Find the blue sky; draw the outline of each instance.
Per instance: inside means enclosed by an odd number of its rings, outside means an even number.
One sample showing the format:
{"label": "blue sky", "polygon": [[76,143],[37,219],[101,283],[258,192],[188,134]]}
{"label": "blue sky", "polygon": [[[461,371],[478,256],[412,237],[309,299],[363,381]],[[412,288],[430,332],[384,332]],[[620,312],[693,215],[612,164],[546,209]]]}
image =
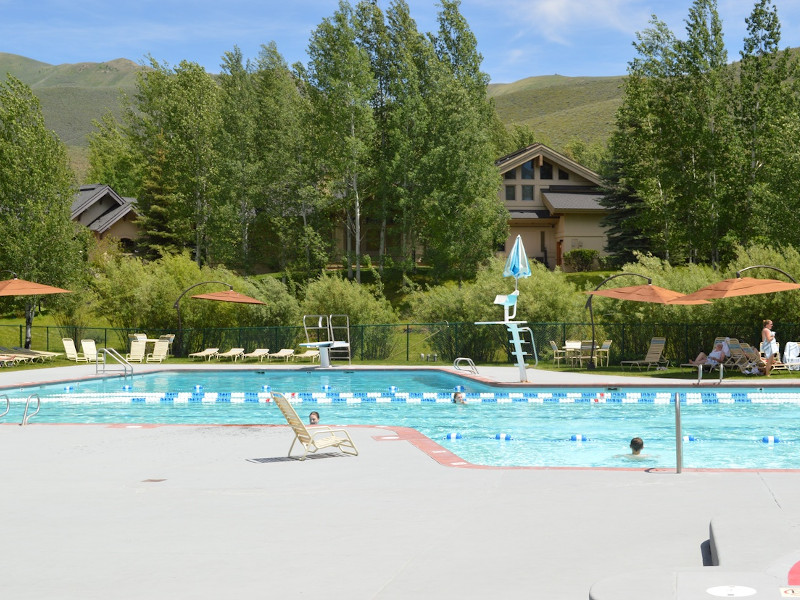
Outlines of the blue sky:
{"label": "blue sky", "polygon": [[[287,62],[307,61],[306,50],[311,31],[338,8],[337,0],[111,0],[0,0],[0,51],[17,54],[52,64],[106,61],[123,57],[141,63],[147,54],[172,66],[184,59],[196,62],[212,72],[218,72],[221,54],[238,45],[246,57],[256,57],[261,45],[274,40]],[[678,37],[684,37],[684,21],[692,0],[462,0],[461,9],[477,38],[484,69],[496,84],[538,75],[601,76],[625,74],[636,32],[647,28],[652,13],[665,22]],[[730,60],[738,59],[745,31],[745,20],[756,0],[718,0],[718,10],[724,24],[725,40]],[[800,47],[800,0],[774,0],[782,25],[782,46]],[[420,31],[436,31],[436,2],[426,0],[407,0]],[[389,0],[380,0],[380,7],[387,8]]]}

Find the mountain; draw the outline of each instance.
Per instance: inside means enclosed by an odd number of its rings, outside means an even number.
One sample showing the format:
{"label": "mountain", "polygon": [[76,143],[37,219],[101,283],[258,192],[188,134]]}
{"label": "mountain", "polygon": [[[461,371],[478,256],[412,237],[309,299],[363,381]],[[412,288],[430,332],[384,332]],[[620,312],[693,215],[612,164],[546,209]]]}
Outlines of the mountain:
{"label": "mountain", "polygon": [[579,138],[588,143],[605,143],[613,130],[615,113],[622,101],[622,84],[625,77],[569,77],[554,75],[526,78],[510,84],[490,84],[489,96],[494,99],[499,118],[506,125],[528,125],[542,141],[556,149],[560,149],[573,138]]}
{"label": "mountain", "polygon": [[[0,75],[9,73],[29,85],[40,100],[47,126],[55,131],[68,148],[73,165],[80,178],[85,171],[88,152],[88,134],[93,130],[92,122],[108,111],[120,116],[119,92],[132,93],[135,88],[137,72],[144,67],[124,58],[105,62],[52,65],[13,54],[0,53]],[[614,114],[621,101],[623,77],[569,77],[554,75],[527,78],[513,83],[489,85],[489,95],[494,99],[500,120],[507,125],[529,125],[543,143],[559,149],[575,137],[590,144],[596,142],[605,143],[612,131]]]}

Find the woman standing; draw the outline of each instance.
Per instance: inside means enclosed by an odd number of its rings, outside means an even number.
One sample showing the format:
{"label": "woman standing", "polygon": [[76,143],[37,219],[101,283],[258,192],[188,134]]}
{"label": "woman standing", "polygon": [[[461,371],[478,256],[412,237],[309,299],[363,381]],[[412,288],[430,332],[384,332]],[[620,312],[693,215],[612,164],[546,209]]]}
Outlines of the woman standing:
{"label": "woman standing", "polygon": [[778,344],[775,337],[775,332],[772,331],[773,322],[767,319],[763,321],[762,337],[760,350],[764,355],[766,359],[765,375],[769,376],[776,356],[778,353]]}

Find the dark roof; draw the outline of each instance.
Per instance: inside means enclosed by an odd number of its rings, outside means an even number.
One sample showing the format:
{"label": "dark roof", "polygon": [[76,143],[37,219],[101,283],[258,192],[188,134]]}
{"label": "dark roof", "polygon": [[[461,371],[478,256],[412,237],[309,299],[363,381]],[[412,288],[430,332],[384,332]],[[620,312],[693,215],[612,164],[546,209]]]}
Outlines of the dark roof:
{"label": "dark roof", "polygon": [[136,210],[136,198],[123,198],[109,186],[104,184],[89,184],[81,186],[76,194],[71,207],[71,218],[75,220],[93,205],[102,199],[108,197],[113,200],[112,206],[96,219],[87,225],[89,229],[102,234],[130,212]]}
{"label": "dark roof", "polygon": [[518,210],[510,209],[509,212],[512,219],[546,219],[555,218],[550,212],[549,210],[541,210],[543,209],[535,210],[532,209],[528,210]]}
{"label": "dark roof", "polygon": [[599,204],[599,201],[604,195],[598,191],[592,193],[568,192],[554,191],[550,190],[542,192],[543,199],[552,212],[557,213],[567,212],[604,211],[608,210]]}
{"label": "dark roof", "polygon": [[134,202],[129,202],[125,204],[105,213],[89,225],[89,229],[98,233],[104,233],[135,208]]}

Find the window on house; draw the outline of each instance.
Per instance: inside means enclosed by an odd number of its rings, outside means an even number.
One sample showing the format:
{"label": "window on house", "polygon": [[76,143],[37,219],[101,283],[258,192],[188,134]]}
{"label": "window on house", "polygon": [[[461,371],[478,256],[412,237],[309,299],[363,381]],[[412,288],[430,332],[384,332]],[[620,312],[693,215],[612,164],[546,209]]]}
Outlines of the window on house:
{"label": "window on house", "polygon": [[534,185],[522,185],[522,201],[534,201]]}
{"label": "window on house", "polygon": [[566,171],[560,168],[559,167],[558,174],[558,179],[561,180],[568,180],[570,179],[569,172]]}
{"label": "window on house", "polygon": [[506,201],[516,201],[516,186],[511,185],[507,185],[505,188],[505,197]]}
{"label": "window on house", "polygon": [[540,179],[547,180],[551,180],[553,177],[553,165],[547,162],[543,162],[542,166],[540,168]]}
{"label": "window on house", "polygon": [[524,163],[521,167],[521,179],[534,179],[534,173],[533,160]]}
{"label": "window on house", "polygon": [[512,170],[506,172],[504,175],[505,179],[516,179],[516,169],[510,169]]}

